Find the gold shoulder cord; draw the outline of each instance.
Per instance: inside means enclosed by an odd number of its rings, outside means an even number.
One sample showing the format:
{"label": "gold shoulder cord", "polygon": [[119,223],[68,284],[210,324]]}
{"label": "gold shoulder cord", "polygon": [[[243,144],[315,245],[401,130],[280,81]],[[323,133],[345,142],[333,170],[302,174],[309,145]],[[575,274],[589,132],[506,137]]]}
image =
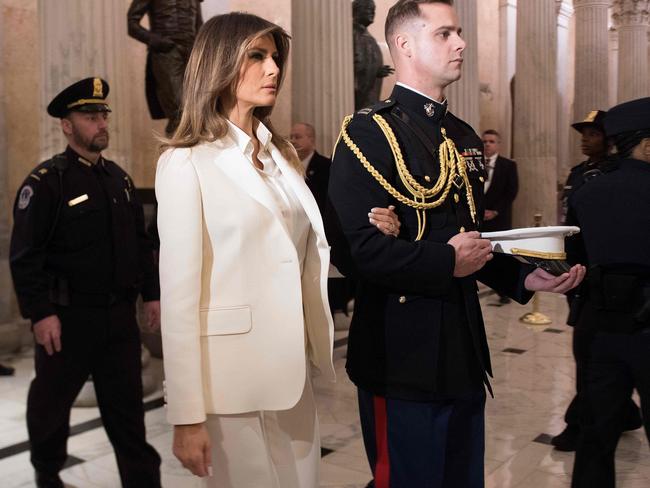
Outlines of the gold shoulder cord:
{"label": "gold shoulder cord", "polygon": [[[411,198],[402,194],[386,180],[376,168],[368,161],[359,148],[352,140],[346,130],[354,116],[346,116],[343,122],[339,139],[343,139],[347,146],[359,160],[364,167],[391,196],[401,203],[415,209],[418,219],[418,233],[416,241],[423,237],[426,225],[426,210],[438,207],[446,200],[457,175],[461,177],[466,189],[466,196],[472,220],[476,224],[476,210],[471,187],[467,173],[465,160],[459,153],[453,141],[446,136],[446,129],[441,129],[443,140],[439,147],[440,174],[433,188],[426,188],[418,183],[409,171],[406,165],[398,142],[392,129],[385,119],[380,114],[374,114],[373,119],[378,125],[386,138],[393,154],[400,179],[406,188],[413,197]],[[426,201],[436,197],[435,201]]]}

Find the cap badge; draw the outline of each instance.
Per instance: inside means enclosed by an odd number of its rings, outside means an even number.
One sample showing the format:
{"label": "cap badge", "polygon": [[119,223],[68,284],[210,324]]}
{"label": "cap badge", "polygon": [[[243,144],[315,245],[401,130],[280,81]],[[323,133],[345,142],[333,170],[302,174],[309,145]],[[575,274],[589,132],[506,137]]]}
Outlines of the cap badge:
{"label": "cap badge", "polygon": [[430,102],[425,104],[424,107],[425,112],[428,117],[433,117],[435,113],[435,106],[434,104]]}
{"label": "cap badge", "polygon": [[589,123],[594,122],[598,114],[598,111],[591,111],[587,116],[584,121],[585,122]]}
{"label": "cap badge", "polygon": [[102,82],[100,78],[94,78],[93,83],[93,98],[98,97],[103,98],[103,86]]}

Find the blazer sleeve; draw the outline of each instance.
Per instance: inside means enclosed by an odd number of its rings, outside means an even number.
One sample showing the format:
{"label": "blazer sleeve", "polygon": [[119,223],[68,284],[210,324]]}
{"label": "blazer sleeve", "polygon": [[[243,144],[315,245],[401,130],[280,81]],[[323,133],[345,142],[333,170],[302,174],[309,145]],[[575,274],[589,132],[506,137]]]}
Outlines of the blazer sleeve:
{"label": "blazer sleeve", "polygon": [[191,149],[173,149],[163,153],[158,162],[155,186],[158,208],[158,229],[160,237],[159,267],[161,296],[161,331],[164,354],[165,383],[167,406],[167,416],[170,423],[175,425],[200,423],[206,420],[203,393],[203,375],[201,358],[199,308],[201,289],[202,249],[202,203],[199,179],[191,159]]}

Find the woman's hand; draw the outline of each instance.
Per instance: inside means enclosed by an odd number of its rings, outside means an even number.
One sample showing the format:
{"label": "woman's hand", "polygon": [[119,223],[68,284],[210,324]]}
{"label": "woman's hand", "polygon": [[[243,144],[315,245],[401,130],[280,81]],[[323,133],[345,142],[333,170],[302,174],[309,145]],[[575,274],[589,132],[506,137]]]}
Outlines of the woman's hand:
{"label": "woman's hand", "polygon": [[396,214],[394,213],[395,207],[391,205],[387,208],[372,208],[368,215],[370,223],[376,226],[380,231],[386,235],[391,235],[396,237],[399,235],[399,231],[401,224]]}
{"label": "woman's hand", "polygon": [[174,426],[173,453],[186,469],[190,470],[195,475],[201,477],[212,476],[211,455],[211,441],[204,422],[199,424],[179,425]]}

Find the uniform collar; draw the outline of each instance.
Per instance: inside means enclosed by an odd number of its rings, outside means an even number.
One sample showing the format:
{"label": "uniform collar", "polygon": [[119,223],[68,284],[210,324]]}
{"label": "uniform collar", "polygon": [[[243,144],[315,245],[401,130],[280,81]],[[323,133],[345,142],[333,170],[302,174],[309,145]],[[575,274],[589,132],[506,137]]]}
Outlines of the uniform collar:
{"label": "uniform collar", "polygon": [[91,169],[94,168],[100,168],[109,173],[108,169],[106,165],[106,160],[101,155],[95,163],[92,162],[81,156],[68,145],[66,148],[65,154],[69,161],[77,163],[83,167]]}
{"label": "uniform collar", "polygon": [[[247,155],[253,151],[253,143],[251,137],[229,120],[226,119],[229,127],[229,134],[243,153],[243,154]],[[254,118],[254,125],[258,124],[255,130],[256,136],[260,143],[260,149],[266,151],[271,143],[272,135],[268,128],[260,121]]]}
{"label": "uniform collar", "polygon": [[401,82],[397,82],[393,90],[391,97],[397,101],[403,107],[433,122],[441,122],[447,113],[447,98],[440,102],[429,97],[423,93]]}

